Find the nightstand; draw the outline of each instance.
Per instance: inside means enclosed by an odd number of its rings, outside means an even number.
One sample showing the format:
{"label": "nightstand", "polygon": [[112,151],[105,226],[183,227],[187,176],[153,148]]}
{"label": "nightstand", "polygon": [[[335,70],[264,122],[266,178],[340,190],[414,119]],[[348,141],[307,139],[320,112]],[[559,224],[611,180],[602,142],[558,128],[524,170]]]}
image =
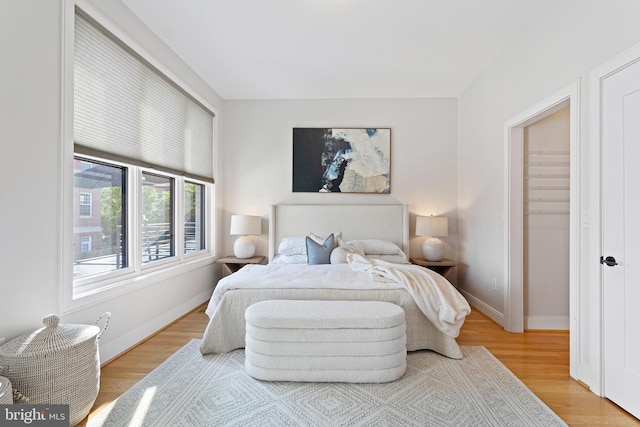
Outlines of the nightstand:
{"label": "nightstand", "polygon": [[455,285],[457,281],[457,268],[459,264],[458,262],[450,259],[445,258],[439,261],[428,261],[422,258],[410,258],[410,262],[414,264],[422,266],[430,269],[438,273],[449,280],[449,281]]}
{"label": "nightstand", "polygon": [[226,257],[220,258],[215,262],[223,264],[226,266],[230,273],[234,273],[236,272],[245,265],[250,264],[260,264],[265,258],[265,256],[256,256],[249,258],[237,258],[233,256],[228,256]]}

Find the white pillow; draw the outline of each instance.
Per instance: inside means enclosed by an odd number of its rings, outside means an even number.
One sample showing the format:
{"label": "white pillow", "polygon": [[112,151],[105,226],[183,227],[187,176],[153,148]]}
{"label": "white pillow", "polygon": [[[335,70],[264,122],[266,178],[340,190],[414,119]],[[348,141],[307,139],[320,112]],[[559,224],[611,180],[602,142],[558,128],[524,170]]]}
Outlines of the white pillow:
{"label": "white pillow", "polygon": [[[322,245],[328,236],[328,235],[323,237],[312,232],[311,231],[308,235],[308,237],[309,237],[317,243],[321,245]],[[342,237],[342,232],[335,232],[331,234],[335,235],[334,236],[334,242],[336,246],[340,246],[343,242]]]}
{"label": "white pillow", "polygon": [[347,255],[355,253],[364,256],[364,249],[362,245],[357,241],[345,242],[341,240],[340,245],[333,250],[331,254],[330,260],[332,264],[347,263]]}
{"label": "white pillow", "polygon": [[380,255],[405,255],[401,248],[394,243],[386,240],[374,239],[365,239],[363,240],[353,240],[346,243],[349,244],[357,245],[363,248],[364,254],[367,255],[373,254]]}
{"label": "white pillow", "polygon": [[333,264],[337,264],[346,263],[348,262],[347,257],[348,254],[353,253],[343,247],[339,246],[335,248],[334,248],[330,256],[330,263]]}
{"label": "white pillow", "polygon": [[[298,236],[294,237],[283,237],[279,245],[277,253],[279,255],[293,256],[298,255],[307,255],[306,242],[306,236]],[[309,237],[321,246],[326,239],[326,237],[322,237],[314,233],[309,233],[308,237]],[[334,234],[334,241],[338,246],[342,241],[342,232],[338,232]]]}
{"label": "white pillow", "polygon": [[288,255],[284,255],[278,254],[273,259],[270,264],[307,264],[307,254]]}
{"label": "white pillow", "polygon": [[278,254],[281,255],[291,256],[296,255],[306,255],[306,241],[304,236],[300,237],[286,237],[282,238],[278,248]]}

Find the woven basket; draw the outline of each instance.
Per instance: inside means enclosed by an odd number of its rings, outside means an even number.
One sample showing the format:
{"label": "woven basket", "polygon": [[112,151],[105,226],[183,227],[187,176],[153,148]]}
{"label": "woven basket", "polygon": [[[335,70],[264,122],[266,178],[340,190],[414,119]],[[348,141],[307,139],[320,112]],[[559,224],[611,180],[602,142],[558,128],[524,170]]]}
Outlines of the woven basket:
{"label": "woven basket", "polygon": [[11,383],[7,377],[0,376],[0,404],[13,404],[13,396]]}
{"label": "woven basket", "polygon": [[[59,316],[49,315],[43,319],[44,327],[9,341],[0,347],[0,373],[11,381],[13,388],[24,396],[28,404],[69,404],[69,421],[72,426],[82,421],[88,414],[99,392],[100,363],[98,349],[98,340],[108,325],[111,315],[107,312],[100,317],[94,325],[59,324]],[[96,326],[104,318],[107,318],[102,329]]]}

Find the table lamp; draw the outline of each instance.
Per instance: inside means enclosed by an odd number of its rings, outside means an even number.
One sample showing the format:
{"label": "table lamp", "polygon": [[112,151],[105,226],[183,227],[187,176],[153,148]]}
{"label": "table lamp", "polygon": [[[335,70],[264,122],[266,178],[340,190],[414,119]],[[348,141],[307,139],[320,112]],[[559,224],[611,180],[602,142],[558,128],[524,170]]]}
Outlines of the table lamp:
{"label": "table lamp", "polygon": [[438,238],[448,236],[448,221],[447,217],[438,217],[433,215],[428,217],[422,216],[417,216],[416,221],[416,236],[429,236],[423,244],[423,254],[425,260],[432,261],[439,261],[443,258],[444,252],[444,243]]}
{"label": "table lamp", "polygon": [[254,242],[250,235],[261,235],[261,217],[257,216],[243,215],[231,215],[230,235],[240,235],[234,243],[234,253],[235,257],[243,259],[254,257],[256,247]]}

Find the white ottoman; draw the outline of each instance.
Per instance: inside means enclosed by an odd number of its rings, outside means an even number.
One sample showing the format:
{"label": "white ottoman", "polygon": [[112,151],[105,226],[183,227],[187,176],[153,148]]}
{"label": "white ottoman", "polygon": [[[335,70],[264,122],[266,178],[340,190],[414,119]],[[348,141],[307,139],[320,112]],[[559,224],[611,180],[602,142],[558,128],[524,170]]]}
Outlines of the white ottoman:
{"label": "white ottoman", "polygon": [[393,381],[401,377],[406,369],[406,327],[404,310],[395,304],[375,301],[336,301],[272,300],[255,303],[245,311],[246,326],[245,365],[247,373],[257,379],[271,381],[377,383]]}

